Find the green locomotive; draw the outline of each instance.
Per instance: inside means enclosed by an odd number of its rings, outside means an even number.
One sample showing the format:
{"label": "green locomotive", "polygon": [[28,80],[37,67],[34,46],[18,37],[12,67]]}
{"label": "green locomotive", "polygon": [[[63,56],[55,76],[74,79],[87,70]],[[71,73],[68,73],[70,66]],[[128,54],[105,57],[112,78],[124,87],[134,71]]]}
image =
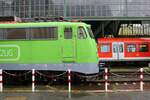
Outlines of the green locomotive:
{"label": "green locomotive", "polygon": [[76,72],[86,74],[92,74],[97,73],[99,72],[98,63],[97,46],[91,30],[90,25],[84,24],[86,23],[76,22],[31,22],[29,23],[11,23],[7,24],[7,23],[0,24],[0,69],[7,70],[30,70],[32,69],[44,71],[65,71],[69,68],[74,72]]}

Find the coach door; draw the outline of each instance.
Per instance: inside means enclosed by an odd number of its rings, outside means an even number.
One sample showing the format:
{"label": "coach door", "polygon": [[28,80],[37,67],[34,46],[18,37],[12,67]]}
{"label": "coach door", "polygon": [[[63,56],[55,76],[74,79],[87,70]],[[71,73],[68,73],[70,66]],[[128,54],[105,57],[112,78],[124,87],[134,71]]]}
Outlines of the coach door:
{"label": "coach door", "polygon": [[122,42],[113,42],[113,45],[112,43],[113,47],[112,52],[113,60],[120,60],[124,58],[124,43]]}
{"label": "coach door", "polygon": [[73,33],[73,28],[71,27],[64,27],[63,29],[63,33],[62,44],[61,42],[62,46],[62,58],[63,62],[67,62],[65,63],[69,62],[70,62],[70,63],[75,61],[75,39],[73,34],[74,32]]}

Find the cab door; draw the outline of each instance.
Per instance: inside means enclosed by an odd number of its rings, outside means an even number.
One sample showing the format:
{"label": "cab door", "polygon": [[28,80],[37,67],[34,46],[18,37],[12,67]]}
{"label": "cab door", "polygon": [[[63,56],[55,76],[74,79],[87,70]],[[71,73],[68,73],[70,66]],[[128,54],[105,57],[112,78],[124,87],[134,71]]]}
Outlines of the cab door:
{"label": "cab door", "polygon": [[112,53],[113,59],[114,60],[120,60],[124,59],[124,43],[122,42],[114,42],[112,43],[113,47],[112,51],[113,55]]}
{"label": "cab door", "polygon": [[62,46],[62,61],[67,63],[71,62],[70,63],[75,61],[75,53],[76,55],[75,51],[76,53],[75,46],[75,40],[73,32],[74,34],[73,30],[74,31],[72,27],[64,27],[63,30],[62,43],[61,42]]}

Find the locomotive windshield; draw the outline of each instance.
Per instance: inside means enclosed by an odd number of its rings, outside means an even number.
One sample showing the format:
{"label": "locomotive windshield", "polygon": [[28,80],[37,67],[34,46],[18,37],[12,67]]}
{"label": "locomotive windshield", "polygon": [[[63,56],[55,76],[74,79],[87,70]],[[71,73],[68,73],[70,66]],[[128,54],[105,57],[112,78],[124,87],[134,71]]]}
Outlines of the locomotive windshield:
{"label": "locomotive windshield", "polygon": [[81,39],[85,39],[87,37],[86,32],[84,28],[85,27],[79,27],[78,30],[78,38]]}
{"label": "locomotive windshield", "polygon": [[88,32],[90,36],[90,37],[94,39],[94,36],[92,31],[91,28],[87,27]]}

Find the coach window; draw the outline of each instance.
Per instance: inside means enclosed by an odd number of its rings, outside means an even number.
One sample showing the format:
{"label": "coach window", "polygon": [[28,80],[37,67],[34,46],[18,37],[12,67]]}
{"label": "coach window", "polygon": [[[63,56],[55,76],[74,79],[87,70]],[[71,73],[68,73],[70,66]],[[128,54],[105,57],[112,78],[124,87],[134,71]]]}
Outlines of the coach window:
{"label": "coach window", "polygon": [[40,28],[31,28],[31,35],[32,33],[31,39],[52,39],[50,40],[58,39],[58,34],[57,27],[40,27],[42,28],[38,27]]}
{"label": "coach window", "polygon": [[100,51],[103,53],[110,52],[110,45],[108,44],[102,44],[100,48]]}
{"label": "coach window", "polygon": [[143,52],[148,52],[148,44],[140,44],[140,50],[138,51]]}
{"label": "coach window", "polygon": [[84,28],[85,27],[79,27],[78,30],[78,38],[81,39],[85,39],[87,37],[86,32]]}
{"label": "coach window", "polygon": [[134,44],[128,44],[127,47],[127,52],[136,52],[136,45]]}
{"label": "coach window", "polygon": [[65,28],[64,31],[64,38],[67,39],[72,39],[72,28]]}

